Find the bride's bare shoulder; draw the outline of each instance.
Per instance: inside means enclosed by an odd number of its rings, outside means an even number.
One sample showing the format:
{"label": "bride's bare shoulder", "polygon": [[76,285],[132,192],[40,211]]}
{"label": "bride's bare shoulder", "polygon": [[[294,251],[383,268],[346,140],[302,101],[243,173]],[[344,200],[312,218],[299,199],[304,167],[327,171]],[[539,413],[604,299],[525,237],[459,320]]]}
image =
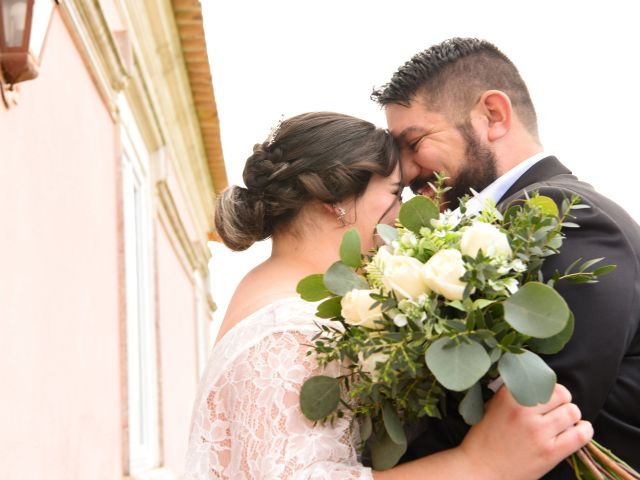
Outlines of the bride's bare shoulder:
{"label": "bride's bare shoulder", "polygon": [[242,280],[235,291],[230,301],[218,336],[218,340],[235,325],[255,312],[279,299],[296,295],[295,287],[290,281],[283,279],[269,266],[260,265],[249,272]]}

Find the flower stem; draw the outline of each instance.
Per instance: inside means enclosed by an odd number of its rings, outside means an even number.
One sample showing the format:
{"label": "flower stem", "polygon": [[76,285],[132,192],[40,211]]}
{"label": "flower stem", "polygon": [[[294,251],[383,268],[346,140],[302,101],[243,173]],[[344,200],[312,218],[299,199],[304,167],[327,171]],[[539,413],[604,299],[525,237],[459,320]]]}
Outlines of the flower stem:
{"label": "flower stem", "polygon": [[605,480],[605,477],[599,472],[597,467],[585,452],[583,447],[575,453],[581,461],[593,476],[597,480]]}
{"label": "flower stem", "polygon": [[632,474],[624,469],[614,461],[607,455],[602,451],[590,442],[586,447],[591,453],[594,456],[604,465],[611,470],[623,480],[636,480],[640,479],[640,477]]}

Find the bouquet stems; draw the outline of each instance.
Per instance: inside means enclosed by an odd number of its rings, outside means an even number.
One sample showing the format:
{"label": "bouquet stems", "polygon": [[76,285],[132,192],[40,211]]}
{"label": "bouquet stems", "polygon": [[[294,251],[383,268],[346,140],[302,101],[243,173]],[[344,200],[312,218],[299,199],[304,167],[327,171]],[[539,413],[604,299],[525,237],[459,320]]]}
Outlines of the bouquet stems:
{"label": "bouquet stems", "polygon": [[640,480],[640,474],[619,458],[614,455],[611,451],[605,448],[594,440],[593,440],[570,457],[568,460],[575,473],[577,479],[582,480]]}

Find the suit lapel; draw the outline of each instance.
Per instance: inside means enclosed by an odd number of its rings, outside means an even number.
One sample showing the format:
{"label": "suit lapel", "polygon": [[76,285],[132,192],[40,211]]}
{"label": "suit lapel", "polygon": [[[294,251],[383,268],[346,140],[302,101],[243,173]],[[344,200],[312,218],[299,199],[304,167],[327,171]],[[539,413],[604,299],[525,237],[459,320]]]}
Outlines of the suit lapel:
{"label": "suit lapel", "polygon": [[501,198],[498,203],[504,199],[508,198],[532,184],[544,181],[561,174],[571,174],[571,171],[561,164],[557,158],[552,155],[541,160],[535,164],[520,177],[507,191]]}

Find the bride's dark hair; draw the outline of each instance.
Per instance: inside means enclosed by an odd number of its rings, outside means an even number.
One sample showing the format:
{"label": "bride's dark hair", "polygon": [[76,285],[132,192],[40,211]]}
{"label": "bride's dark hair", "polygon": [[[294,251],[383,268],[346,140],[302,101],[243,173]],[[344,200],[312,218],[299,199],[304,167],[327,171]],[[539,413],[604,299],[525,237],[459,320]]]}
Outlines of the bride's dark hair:
{"label": "bride's dark hair", "polygon": [[245,250],[255,242],[270,237],[276,230],[285,226],[294,219],[305,204],[313,200],[329,204],[338,203],[350,198],[360,196],[365,190],[373,173],[387,177],[393,172],[399,160],[399,153],[389,133],[364,120],[341,114],[329,112],[314,112],[296,116],[283,121],[271,139],[254,147],[252,155],[247,159],[242,178],[247,188],[232,186],[223,191],[217,201],[215,216],[216,229],[225,244],[231,249],[237,251]]}

